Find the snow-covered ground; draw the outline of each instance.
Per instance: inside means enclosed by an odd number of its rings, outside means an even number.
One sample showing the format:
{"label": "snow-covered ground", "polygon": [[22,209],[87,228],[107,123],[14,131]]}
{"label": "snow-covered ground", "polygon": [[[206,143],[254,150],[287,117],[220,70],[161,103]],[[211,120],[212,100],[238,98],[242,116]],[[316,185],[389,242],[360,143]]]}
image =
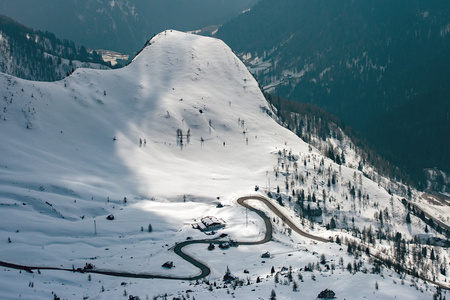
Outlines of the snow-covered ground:
{"label": "snow-covered ground", "polygon": [[95,51],[100,54],[101,54],[103,61],[108,62],[110,62],[112,66],[114,66],[121,60],[126,61],[129,59],[129,55],[122,54],[118,52],[110,50],[104,50],[100,49]]}
{"label": "snow-covered ground", "polygon": [[[255,193],[255,186],[274,191],[278,185],[284,187],[284,175],[275,176],[274,169],[280,166],[278,152],[286,149],[299,156],[300,172],[313,174],[302,185],[306,189],[314,182],[319,196],[322,190],[318,171],[322,155],[268,116],[269,108],[256,82],[241,62],[222,41],[174,31],[165,31],[156,36],[129,66],[116,70],[77,69],[70,77],[56,83],[31,82],[0,74],[0,143],[0,260],[19,264],[71,268],[83,267],[87,263],[93,263],[97,269],[157,274],[194,275],[199,271],[170,250],[179,241],[212,237],[225,233],[237,240],[259,240],[263,234],[264,223],[255,213],[249,212],[247,225],[245,209],[234,202],[239,196]],[[130,279],[56,271],[43,271],[31,274],[5,268],[0,269],[0,299],[50,299],[53,293],[65,299],[126,299],[130,295],[137,295],[142,299],[168,294],[170,299],[190,295],[194,299],[229,298],[248,299],[269,298],[272,289],[276,291],[277,299],[314,298],[325,288],[333,289],[339,299],[430,299],[435,288],[407,277],[403,279],[385,268],[382,275],[346,271],[347,263],[361,260],[369,271],[373,266],[367,257],[347,256],[345,247],[333,243],[321,244],[288,232],[281,222],[275,218],[275,238],[267,244],[209,251],[202,245],[191,245],[184,249],[199,258],[211,268],[210,283],[217,282],[216,287],[187,281]],[[344,167],[338,172],[338,166],[325,158],[325,166],[341,174],[342,181],[330,192],[345,211],[357,208],[345,199],[345,186],[349,180],[382,207],[392,207],[394,212],[403,209],[397,198],[391,203],[389,194],[375,183]],[[213,236],[207,236],[190,225],[208,214],[224,219],[228,225]],[[275,283],[275,275],[270,272],[273,265],[276,272],[291,265],[299,292],[293,291],[293,282],[288,283],[282,273],[280,283]],[[373,222],[370,218],[378,209],[360,203],[361,217],[356,219],[356,224],[362,226]],[[307,263],[316,264],[323,252],[329,264],[337,265],[333,272],[320,265],[321,271],[304,272]],[[246,283],[235,289],[221,281],[227,267]],[[305,225],[305,229],[321,236],[340,234],[317,227],[313,229]],[[173,261],[176,267],[169,270],[160,267],[165,261]],[[284,208],[295,219],[295,206]],[[408,234],[408,226],[402,223],[398,230]],[[267,250],[273,255],[268,260],[260,257]],[[303,282],[296,276],[302,267]],[[253,206],[265,208],[257,201]],[[112,213],[115,220],[105,219]],[[148,232],[149,223],[153,230]]]}

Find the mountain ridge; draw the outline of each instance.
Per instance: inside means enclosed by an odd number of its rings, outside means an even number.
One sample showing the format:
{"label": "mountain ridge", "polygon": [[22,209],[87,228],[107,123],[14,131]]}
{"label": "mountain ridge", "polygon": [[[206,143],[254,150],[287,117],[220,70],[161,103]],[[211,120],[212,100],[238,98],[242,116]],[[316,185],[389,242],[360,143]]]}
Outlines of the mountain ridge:
{"label": "mountain ridge", "polygon": [[43,0],[38,3],[31,0],[19,0],[15,1],[3,1],[0,5],[0,10],[5,14],[31,27],[50,31],[73,40],[77,43],[93,49],[102,49],[113,50],[128,54],[134,54],[149,37],[170,27],[180,30],[194,30],[210,25],[222,23],[257,2],[257,0],[193,0],[188,1],[182,0],[174,0],[167,2],[163,2],[156,0],[141,1],[133,0],[73,0],[62,2],[57,2],[49,0]]}
{"label": "mountain ridge", "polygon": [[[176,131],[180,128],[185,136],[189,127],[198,144],[201,138],[196,132],[198,128],[204,131],[204,140],[208,140],[209,133],[208,114],[213,120],[213,115],[219,113],[210,111],[207,104],[212,102],[211,95],[216,94],[217,82],[214,88],[205,88],[208,93],[197,95],[198,99],[187,106],[187,99],[183,99],[183,91],[178,90],[176,81],[181,80],[189,82],[193,82],[207,79],[201,69],[213,68],[215,73],[220,73],[223,80],[228,80],[237,85],[243,85],[243,94],[245,88],[253,94],[260,94],[260,105],[264,107],[264,99],[260,93],[257,86],[237,59],[221,52],[223,48],[223,43],[218,41],[216,52],[209,47],[208,51],[213,51],[213,55],[228,56],[227,65],[213,66],[214,61],[203,62],[195,68],[183,69],[184,61],[191,60],[200,52],[210,57],[208,53],[195,45],[195,36],[177,32],[168,31],[153,38],[150,46],[146,47],[133,61],[129,66],[113,71],[99,71],[84,69],[77,69],[72,75],[61,81],[50,83],[42,83],[39,88],[35,82],[29,88],[24,88],[24,93],[29,95],[29,101],[23,101],[23,107],[15,107],[15,117],[9,115],[15,105],[14,93],[10,91],[7,96],[8,100],[13,105],[6,105],[6,111],[0,115],[8,121],[4,125],[11,119],[32,131],[46,125],[44,120],[51,120],[45,116],[33,104],[44,96],[53,102],[50,107],[59,107],[61,114],[72,119],[76,112],[81,112],[85,107],[91,110],[88,114],[99,113],[103,108],[108,109],[108,99],[116,99],[111,104],[113,109],[124,106],[122,110],[127,114],[115,116],[124,125],[124,129],[133,134],[133,138],[127,137],[123,133],[110,130],[107,125],[112,120],[88,119],[75,130],[70,128],[68,124],[61,128],[62,136],[72,133],[79,135],[81,131],[89,138],[88,132],[90,127],[94,128],[98,127],[97,122],[110,133],[101,139],[105,141],[110,140],[112,144],[114,135],[118,144],[126,140],[127,146],[123,150],[127,149],[137,142],[140,138],[133,128],[126,128],[128,118],[134,119],[141,114],[141,126],[145,126],[149,132],[154,132],[149,128],[158,128],[163,119],[166,123],[164,132],[168,132],[170,127],[175,138],[171,139],[171,147],[177,147]],[[192,39],[192,46],[182,46],[183,55],[176,54],[166,42],[160,43],[161,38],[170,39],[169,34]],[[179,106],[189,109],[190,120],[183,120]],[[236,103],[230,107],[228,102],[223,104],[224,109],[229,106],[232,111],[240,104],[230,96],[230,101]],[[68,93],[72,101],[57,103],[56,98],[67,98],[63,93]],[[147,148],[152,147],[150,141],[154,144],[160,143],[159,137],[152,140],[148,137]],[[122,86],[132,87],[133,93],[124,95]],[[3,77],[3,82],[12,81],[11,86],[19,80],[13,78]],[[158,67],[149,67],[149,60],[161,62]],[[155,114],[150,118],[138,112],[150,111]],[[227,73],[231,66],[237,66],[236,74]],[[163,46],[164,50],[153,51],[154,47]],[[56,89],[58,96],[51,96],[52,89]],[[133,109],[125,109],[128,102],[132,105]],[[98,145],[98,141],[90,140],[91,144]],[[191,89],[185,93],[191,94],[196,91]],[[222,138],[213,137],[213,140],[222,141]],[[118,75],[103,76],[111,72]],[[167,76],[155,76],[156,72]],[[186,144],[186,152],[190,152],[189,148]],[[71,107],[73,103],[77,103],[76,107]],[[63,120],[55,116],[59,120],[63,125]],[[120,81],[120,85],[116,84],[116,80]],[[225,129],[232,125],[226,124]],[[225,96],[227,91],[221,91]],[[76,125],[76,120],[70,120]],[[71,109],[75,113],[68,113]],[[180,74],[180,65],[183,70]]]}
{"label": "mountain ridge", "polygon": [[59,80],[71,73],[78,67],[94,68],[99,69],[107,69],[112,67],[110,63],[105,62],[100,54],[95,51],[90,52],[83,46],[77,47],[73,42],[66,40],[62,41],[53,34],[49,32],[44,32],[36,31],[23,25],[8,17],[0,14],[0,71],[24,79],[40,81],[52,81]]}
{"label": "mountain ridge", "polygon": [[[0,131],[2,141],[0,171],[0,215],[3,221],[0,236],[1,261],[33,266],[55,266],[67,270],[88,267],[134,273],[174,275],[178,278],[190,276],[198,270],[172,252],[173,246],[187,240],[203,240],[206,234],[191,226],[207,215],[225,220],[227,226],[217,231],[207,233],[211,239],[224,235],[230,241],[259,241],[268,219],[272,223],[274,239],[261,246],[242,243],[238,248],[209,250],[201,245],[189,245],[184,251],[207,262],[211,272],[207,279],[196,283],[185,281],[175,284],[164,280],[106,278],[101,275],[41,270],[37,273],[16,272],[6,268],[0,270],[2,298],[19,298],[48,299],[49,295],[112,298],[135,295],[164,298],[164,294],[210,300],[212,290],[217,297],[252,298],[271,294],[273,290],[292,298],[299,294],[294,287],[302,284],[302,295],[312,299],[327,287],[343,297],[376,298],[386,295],[429,299],[433,292],[428,285],[407,274],[400,274],[365,255],[365,251],[379,251],[388,266],[399,264],[428,280],[445,282],[450,258],[442,228],[425,222],[404,204],[403,195],[396,193],[407,186],[378,175],[375,182],[356,169],[358,157],[347,155],[348,165],[338,165],[279,124],[256,81],[243,64],[223,41],[170,30],[157,34],[128,67],[115,70],[95,70],[79,68],[71,75],[58,82],[32,82],[0,73],[0,100],[2,104]],[[248,203],[269,216],[266,220],[236,204],[236,199],[255,193],[270,196],[270,202],[304,232],[335,242],[323,245],[289,230],[280,216],[269,211],[257,200]],[[444,222],[448,208],[432,206],[414,188],[407,199]],[[225,282],[223,275],[232,272],[248,278]],[[176,268],[166,269],[161,265],[172,261]],[[412,286],[397,284],[403,280],[414,282]],[[267,250],[269,258],[261,257]]]}
{"label": "mountain ridge", "polygon": [[447,54],[450,48],[448,30],[450,5],[444,1],[427,2],[415,1],[358,1],[284,1],[262,0],[250,11],[223,25],[215,35],[224,40],[244,60],[266,91],[296,101],[314,104],[337,116],[347,124],[364,133],[367,139],[374,143],[383,156],[409,174],[417,185],[425,186],[423,168],[436,167],[449,172],[447,137],[450,133],[450,124],[446,115],[449,73]]}

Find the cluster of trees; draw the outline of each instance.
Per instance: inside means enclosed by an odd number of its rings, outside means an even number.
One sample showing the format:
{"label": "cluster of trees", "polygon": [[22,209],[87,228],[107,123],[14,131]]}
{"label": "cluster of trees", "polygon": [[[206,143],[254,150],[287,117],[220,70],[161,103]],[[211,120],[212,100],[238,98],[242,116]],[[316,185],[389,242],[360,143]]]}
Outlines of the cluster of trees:
{"label": "cluster of trees", "polygon": [[[450,169],[449,139],[442,138],[450,135],[449,102],[446,97],[450,92],[450,62],[446,57],[450,50],[449,35],[443,28],[447,27],[450,5],[444,2],[400,1],[394,3],[387,1],[344,1],[330,4],[321,2],[261,0],[249,13],[244,14],[221,27],[217,34],[237,53],[248,54],[273,62],[272,66],[255,74],[261,84],[266,85],[281,81],[283,84],[272,85],[272,92],[298,102],[313,103],[336,115],[345,122],[363,132],[365,137],[376,146],[377,151],[407,174],[416,185],[424,183],[423,168],[435,166],[448,173]],[[264,21],[273,19],[268,28]]]}
{"label": "cluster of trees", "polygon": [[[361,132],[355,130],[348,126],[338,118],[313,104],[290,101],[279,96],[265,93],[266,99],[275,107],[277,115],[283,124],[284,124],[306,142],[311,144],[322,151],[323,155],[328,157],[338,164],[346,165],[344,137],[348,137],[351,142],[347,144],[349,148],[353,150],[360,156],[361,160],[358,167],[362,172],[366,164],[373,166],[381,175],[401,181],[410,184],[416,183],[411,177],[409,173],[387,160],[376,151],[377,147],[366,139]],[[341,147],[335,147],[328,141],[333,138],[341,142]],[[365,175],[370,177],[370,173]],[[420,186],[420,182],[416,186]],[[370,178],[374,180],[377,178]]]}
{"label": "cluster of trees", "polygon": [[[440,252],[439,248],[432,245],[433,241],[428,240],[427,244],[418,238],[408,238],[395,230],[394,205],[394,196],[389,197],[390,206],[381,207],[377,201],[371,199],[364,189],[362,172],[354,171],[353,176],[349,181],[343,179],[339,165],[339,172],[333,169],[333,164],[326,167],[322,156],[309,153],[301,156],[293,154],[285,149],[280,149],[277,156],[277,165],[273,168],[276,179],[281,175],[286,188],[277,186],[276,193],[271,192],[269,196],[276,198],[281,205],[288,205],[294,208],[304,225],[304,220],[309,220],[312,228],[317,216],[324,214],[322,220],[331,216],[325,224],[326,229],[343,228],[351,232],[355,240],[337,237],[335,241],[347,245],[347,252],[357,257],[363,254],[373,255],[370,250],[378,245],[389,245],[388,247],[384,246],[383,254],[378,259],[389,267],[393,267],[397,270],[417,275],[432,281],[434,276],[447,274],[447,256]],[[405,210],[399,213],[404,214],[404,222],[412,224],[412,215],[421,216],[425,221],[427,230],[445,231],[442,227],[431,219],[425,218],[424,214],[404,199]],[[373,221],[375,228],[371,225],[361,229],[354,223],[358,213],[368,210],[375,210]],[[352,213],[340,212],[340,207],[351,207]],[[360,266],[350,265],[349,270],[352,272],[360,270]],[[339,191],[341,199],[338,203],[332,193]],[[327,209],[327,202],[330,207],[338,208],[335,210]],[[411,192],[406,189],[404,193],[410,196]],[[394,184],[389,186],[398,189]],[[323,187],[321,192],[319,186]],[[441,240],[441,244],[446,242]]]}
{"label": "cluster of trees", "polygon": [[168,2],[156,0],[139,1],[121,0],[110,1],[106,0],[69,0],[62,2],[56,2],[52,0],[42,0],[38,2],[29,0],[25,1],[2,1],[1,6],[2,13],[6,14],[37,28],[46,28],[60,35],[64,34],[71,39],[88,46],[103,49],[110,49],[133,54],[152,34],[160,32],[168,28],[184,31],[191,30],[195,28],[203,28],[216,24],[222,24],[244,10],[249,8],[258,0],[173,0]]}
{"label": "cluster of trees", "polygon": [[[72,61],[76,60],[87,63],[97,63],[105,66],[111,68],[111,64],[104,62],[100,54],[95,51],[89,53],[85,46],[77,47],[74,42],[67,40],[59,40],[53,33],[38,31],[28,28],[5,16],[0,15],[0,30],[7,41],[3,46],[5,63],[0,63],[0,71],[22,78],[31,80],[48,81],[54,81],[64,78],[67,74],[72,72],[73,68]],[[62,58],[68,60],[70,64],[63,64]]]}
{"label": "cluster of trees", "polygon": [[[417,236],[412,239],[408,239],[399,232],[394,231],[393,233],[385,232],[381,230],[374,231],[372,227],[365,228],[361,231],[357,228],[353,229],[353,235],[356,239],[341,238],[338,236],[333,240],[340,245],[342,243],[347,245],[347,254],[354,255],[356,259],[362,255],[373,256],[375,260],[372,273],[381,273],[381,264],[385,265],[389,268],[394,268],[394,270],[400,273],[412,275],[423,279],[435,281],[438,275],[446,276],[448,267],[447,259],[444,252],[440,247],[436,247],[423,243]],[[381,242],[382,240],[387,241],[390,246],[389,250],[384,250],[378,254],[371,253],[370,248]],[[347,268],[351,271],[351,266]]]}
{"label": "cluster of trees", "polygon": [[[444,224],[441,227],[441,224],[437,222],[433,221],[433,219],[431,218],[427,218],[425,215],[424,211],[415,205],[409,202],[405,199],[402,199],[402,204],[406,207],[407,211],[406,220],[407,223],[411,223],[411,214],[418,217],[426,224],[425,231],[427,232],[429,231],[428,226],[432,229],[436,230],[437,232],[446,235],[449,239],[450,235],[450,231],[449,227]],[[449,247],[450,245],[450,241],[447,240],[446,242]]]}
{"label": "cluster of trees", "polygon": [[[428,238],[426,241],[422,240],[417,236],[413,238],[409,238],[394,230],[392,213],[386,207],[374,213],[374,221],[378,224],[378,228],[374,229],[371,225],[362,229],[355,226],[353,217],[352,220],[353,226],[346,225],[345,214],[343,221],[338,225],[334,216],[326,226],[328,230],[340,226],[351,232],[357,240],[340,239],[338,236],[335,241],[340,244],[343,243],[347,245],[347,252],[358,256],[364,253],[370,255],[369,247],[374,247],[378,244],[389,245],[389,249],[385,249],[382,256],[376,257],[389,267],[393,267],[399,271],[409,273],[430,280],[434,280],[437,274],[447,275],[447,259],[445,254],[440,255],[436,253],[441,253],[441,248],[434,245],[436,242]],[[423,220],[427,223],[425,231],[433,229],[437,231],[438,227],[432,219],[427,220],[422,212]],[[406,210],[405,219],[405,223],[411,223],[411,218],[412,206],[410,210]],[[450,241],[438,239],[439,241],[438,246],[448,247]],[[376,202],[373,207],[378,207]]]}

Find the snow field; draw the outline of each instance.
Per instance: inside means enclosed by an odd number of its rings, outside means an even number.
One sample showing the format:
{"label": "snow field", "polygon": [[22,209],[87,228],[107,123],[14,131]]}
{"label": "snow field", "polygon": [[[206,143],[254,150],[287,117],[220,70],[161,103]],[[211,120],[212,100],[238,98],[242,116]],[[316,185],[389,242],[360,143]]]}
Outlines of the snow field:
{"label": "snow field", "polygon": [[[273,169],[277,164],[277,152],[285,148],[302,157],[308,156],[314,161],[300,171],[315,174],[321,155],[293,134],[276,123],[266,112],[268,105],[251,75],[226,45],[219,40],[166,30],[152,39],[151,43],[125,68],[107,71],[79,69],[62,81],[51,83],[30,82],[0,74],[0,97],[3,108],[0,123],[0,219],[0,246],[1,260],[22,264],[76,268],[90,261],[99,269],[158,274],[193,275],[199,271],[174,254],[170,248],[189,237],[199,239],[209,237],[190,226],[202,217],[211,215],[224,219],[228,225],[211,238],[224,232],[237,241],[261,239],[264,233],[263,220],[249,210],[247,227],[245,209],[234,202],[240,196],[255,193],[255,184],[263,189],[270,184],[271,190],[284,186],[284,177],[275,177]],[[231,298],[233,292],[238,299],[268,298],[272,289],[277,289],[277,299],[315,298],[322,289],[331,288],[343,299],[394,299],[406,295],[408,299],[430,298],[432,291],[419,292],[415,288],[394,283],[377,275],[357,273],[352,275],[345,271],[338,275],[315,271],[316,281],[303,271],[304,282],[299,284],[300,293],[292,292],[292,286],[275,285],[272,276],[260,284],[240,287],[228,294],[229,287],[210,292],[204,284],[165,280],[124,279],[93,274],[88,282],[88,274],[52,271],[31,274],[0,268],[0,299],[26,298],[49,299],[52,291],[64,298],[116,299],[124,297],[124,291],[142,298],[168,293],[175,296],[191,288],[196,299]],[[295,271],[318,259],[316,252],[337,261],[342,254],[345,263],[354,261],[334,244],[316,244],[294,233],[289,237],[280,223],[275,225],[275,239],[267,244],[209,251],[206,245],[190,245],[184,249],[207,264],[213,270],[208,280],[219,282],[228,266],[235,275],[255,282],[257,276],[264,278],[270,274],[270,267],[292,266]],[[333,187],[331,194],[342,206],[343,214],[352,210],[351,202],[343,199],[343,185],[353,178],[354,170],[342,167],[342,176],[346,180]],[[364,191],[385,207],[389,205],[389,195],[375,183],[363,178]],[[370,222],[376,209],[368,208],[355,222],[359,227]],[[310,232],[326,237],[331,234],[316,226]],[[174,261],[176,268],[169,270],[160,267],[166,261]],[[259,256],[267,250],[274,256],[263,263]],[[249,201],[256,207],[268,211],[257,201]],[[284,210],[295,220],[292,207]],[[395,211],[401,211],[400,203],[394,200]],[[302,188],[312,185],[311,175]],[[115,221],[105,220],[109,214],[114,214]],[[374,291],[375,280],[380,284],[380,290]],[[178,128],[183,133],[182,142],[177,134]],[[399,224],[405,234],[409,227]],[[148,223],[154,230],[147,233]],[[332,216],[325,214],[324,223]],[[224,208],[215,207],[219,201]],[[250,274],[242,273],[246,267]],[[35,287],[27,287],[32,281]]]}

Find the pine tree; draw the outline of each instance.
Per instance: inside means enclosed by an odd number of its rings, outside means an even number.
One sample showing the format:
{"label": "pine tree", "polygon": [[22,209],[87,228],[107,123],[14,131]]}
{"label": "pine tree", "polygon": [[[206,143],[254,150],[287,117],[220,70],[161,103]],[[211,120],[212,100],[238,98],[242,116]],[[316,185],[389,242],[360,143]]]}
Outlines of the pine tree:
{"label": "pine tree", "polygon": [[288,278],[289,282],[292,282],[293,281],[292,270],[292,266],[289,266],[288,274]]}
{"label": "pine tree", "polygon": [[430,254],[430,258],[431,260],[435,260],[435,256],[434,249],[432,249]]}
{"label": "pine tree", "polygon": [[352,273],[352,264],[349,262],[347,265],[347,270],[350,272],[348,273]]}
{"label": "pine tree", "polygon": [[231,273],[231,272],[228,266],[227,265],[226,271],[226,275],[232,274]]}
{"label": "pine tree", "polygon": [[293,283],[293,291],[296,292],[298,291],[298,285],[295,280]]}
{"label": "pine tree", "polygon": [[331,229],[335,229],[336,227],[336,223],[333,217],[332,217],[329,224],[329,228]]}
{"label": "pine tree", "polygon": [[434,228],[434,223],[433,219],[430,218],[428,222],[428,225],[432,228]]}
{"label": "pine tree", "polygon": [[275,290],[272,289],[270,296],[270,298],[268,299],[272,300],[276,300],[276,294]]}

